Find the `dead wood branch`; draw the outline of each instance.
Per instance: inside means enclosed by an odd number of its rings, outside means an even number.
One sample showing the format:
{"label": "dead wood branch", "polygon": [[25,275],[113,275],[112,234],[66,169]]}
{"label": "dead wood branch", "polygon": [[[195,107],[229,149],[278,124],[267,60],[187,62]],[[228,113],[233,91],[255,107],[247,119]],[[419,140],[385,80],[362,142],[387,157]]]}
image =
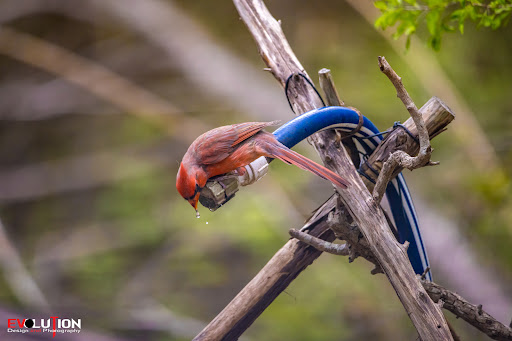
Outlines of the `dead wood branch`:
{"label": "dead wood branch", "polygon": [[[415,155],[419,150],[419,145],[417,141],[418,135],[417,127],[411,117],[398,128],[392,129],[386,137],[383,143],[380,144],[369,157],[366,163],[361,166],[361,170],[373,181],[371,181],[366,177],[362,179],[371,191],[374,187],[378,176],[384,164],[394,152],[401,151],[410,155]],[[455,117],[451,110],[446,105],[443,101],[436,97],[433,97],[419,109],[424,121],[428,134],[431,139],[440,134]],[[392,172],[392,178],[399,174],[404,168],[397,165]]]}
{"label": "dead wood branch", "polygon": [[[309,265],[320,256],[321,252],[293,238],[285,244],[260,271],[198,336],[194,340],[214,340],[221,339],[227,335],[233,336],[241,335],[281,292]],[[307,230],[309,234],[320,238],[326,241],[332,241],[336,238],[330,228],[332,226],[328,221],[328,216],[335,208],[337,204],[337,196],[333,196],[318,208],[301,229],[303,231]],[[423,115],[431,137],[435,136],[434,131],[441,131],[453,120],[453,116],[445,105],[437,98],[432,98],[419,110]],[[406,153],[411,153],[418,147],[416,143],[408,143],[402,135],[402,130],[396,130],[388,134],[399,138],[387,138],[374,152],[368,161],[370,166],[377,167],[381,160],[385,160],[393,150],[403,148]],[[413,127],[414,125],[411,118],[403,124],[408,127]],[[372,158],[376,152],[380,156]],[[374,185],[369,180],[367,184]],[[361,232],[357,232],[356,239]],[[442,122],[440,125],[434,122]],[[369,170],[367,175],[372,174]]]}
{"label": "dead wood branch", "polygon": [[[476,305],[469,302],[457,294],[435,283],[424,280],[423,275],[421,282],[427,293],[433,301],[439,304],[439,306],[453,313],[454,315],[463,319],[468,323],[495,340],[512,340],[512,329],[501,323],[482,309],[482,305]],[[367,242],[362,236],[357,226],[352,224],[342,223],[345,219],[331,219],[335,215],[350,218],[344,210],[342,206],[338,206],[334,211],[330,212],[330,227],[338,238],[348,242],[345,244],[335,244],[321,240],[306,233],[294,230],[290,230],[290,235],[305,243],[314,247],[320,246],[319,250],[331,253],[338,255],[349,256],[349,262],[353,261],[354,255],[358,257],[360,256],[375,265],[372,274],[378,273],[380,268]],[[341,250],[344,245],[343,252],[337,252]],[[336,252],[328,252],[334,249]]]}
{"label": "dead wood branch", "polygon": [[[236,340],[254,321],[295,278],[322,253],[318,250],[293,238],[285,244],[269,261],[264,267],[210,323],[193,340]],[[325,219],[321,219],[310,223],[311,234],[324,240],[331,241],[335,238]]]}
{"label": "dead wood branch", "polygon": [[[462,293],[469,301],[482,303],[493,316],[503,323],[508,322],[510,318],[510,309],[512,305],[512,298],[505,294],[511,283],[501,283],[499,276],[486,266],[475,252],[466,237],[462,236],[455,223],[424,204],[418,205],[418,200],[415,198],[417,212],[421,220],[422,226],[429,227],[422,230],[422,236],[429,246],[429,255],[430,261],[435,267],[435,272],[441,274],[446,283],[452,290]],[[429,239],[433,243],[428,243]],[[471,281],[466,280],[471,277]]]}
{"label": "dead wood branch", "polygon": [[491,316],[482,309],[482,305],[476,305],[469,302],[457,294],[433,282],[422,281],[422,283],[432,299],[436,302],[443,301],[443,308],[451,312],[456,316],[461,318],[493,339],[503,341],[512,340],[512,329],[504,325]]}
{"label": "dead wood branch", "polygon": [[427,130],[423,118],[404,86],[401,79],[391,67],[384,57],[379,57],[379,68],[390,80],[395,87],[397,92],[397,96],[403,103],[408,111],[414,122],[418,132],[419,150],[418,155],[413,157],[402,151],[395,151],[384,164],[380,173],[373,191],[373,196],[377,203],[381,201],[388,183],[392,178],[396,167],[406,168],[413,170],[424,166],[437,164],[430,161],[432,150]]}
{"label": "dead wood branch", "polygon": [[289,229],[289,234],[293,237],[307,244],[312,246],[316,249],[320,251],[330,253],[335,255],[339,255],[348,256],[350,253],[350,246],[347,244],[335,244],[321,239],[313,236],[307,233],[293,229]]}
{"label": "dead wood branch", "polygon": [[[334,83],[331,73],[329,69],[323,68],[318,72],[319,78],[320,86],[324,93],[326,98],[327,105],[332,106],[345,106],[345,104],[339,95]],[[353,139],[349,138],[354,133],[361,128],[363,122],[363,118],[360,114],[360,120],[357,128],[351,133],[340,132],[339,130],[336,130],[336,138],[335,143],[337,147],[342,142],[346,150],[349,154],[353,164],[358,165],[360,164],[360,156]]]}
{"label": "dead wood branch", "polygon": [[[321,251],[339,255],[349,256],[349,262],[353,262],[357,257],[361,256],[372,263],[375,267],[371,272],[372,274],[383,273],[379,263],[371,251],[367,240],[363,236],[358,227],[354,223],[352,217],[341,203],[337,194],[334,194],[324,205],[324,207],[332,207],[327,216],[327,222],[329,227],[335,234],[336,238],[346,241],[346,244],[334,244],[330,242],[322,240],[307,233],[291,229],[289,232],[291,236],[307,244],[312,246]],[[334,252],[329,251],[334,250]]]}
{"label": "dead wood branch", "polygon": [[[335,138],[335,132],[321,132],[312,139],[327,166],[341,174],[353,184],[346,190],[341,190],[340,194],[354,219],[371,245],[373,251],[423,340],[452,340],[450,333],[440,308],[429,299],[419,281],[415,276],[404,249],[395,239],[391,233],[384,215],[355,170],[344,149],[330,145]],[[279,24],[271,15],[261,1],[248,1],[234,0],[235,4],[242,18],[255,38],[264,62],[270,67],[275,78],[283,85],[290,75],[295,75],[291,80],[289,95],[292,106],[297,113],[303,113],[321,105],[315,92],[297,73],[301,73],[307,77],[302,67],[287,42]],[[239,305],[244,295],[250,295],[250,302],[256,297],[262,297],[266,288],[260,288],[255,291],[244,291],[240,294],[198,336],[195,340],[214,340],[229,336],[233,338],[239,336],[252,321],[243,323],[233,315],[234,306]],[[247,307],[238,306],[245,311],[237,318],[243,318],[247,312]],[[266,305],[271,302],[259,302]]]}
{"label": "dead wood branch", "polygon": [[326,98],[326,103],[331,106],[345,106],[345,104],[339,95],[334,83],[331,73],[329,69],[324,68],[319,71],[319,78],[320,86],[324,93]]}

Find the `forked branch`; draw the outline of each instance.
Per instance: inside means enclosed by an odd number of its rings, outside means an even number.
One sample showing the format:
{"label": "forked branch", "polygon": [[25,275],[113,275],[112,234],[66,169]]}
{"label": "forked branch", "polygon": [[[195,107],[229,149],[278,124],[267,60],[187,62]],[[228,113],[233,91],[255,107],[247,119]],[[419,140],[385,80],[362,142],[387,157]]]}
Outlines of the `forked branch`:
{"label": "forked branch", "polygon": [[[345,206],[367,240],[371,249],[396,292],[408,315],[424,341],[452,340],[448,327],[440,308],[428,296],[419,281],[415,276],[403,246],[397,243],[389,228],[386,218],[361,179],[344,148],[330,143],[336,139],[336,134],[331,131],[324,131],[312,136],[313,143],[326,165],[352,182],[350,187],[339,191]],[[272,16],[261,0],[233,0],[241,17],[248,27],[256,42],[262,58],[280,84],[284,85],[291,75],[300,74],[305,77],[292,77],[288,91],[288,97],[296,113],[302,113],[322,106],[315,91],[302,78],[309,77],[291,49],[278,22]],[[234,339],[270,304],[270,300],[293,280],[306,264],[301,260],[301,267],[293,266],[293,273],[290,267],[280,267],[295,257],[304,244],[288,243],[286,247],[280,250],[265,267],[242,291],[194,340]],[[310,248],[305,248],[305,252],[310,253]],[[326,221],[319,220],[318,226]]]}
{"label": "forked branch", "polygon": [[420,148],[417,156],[412,156],[402,151],[395,151],[384,164],[376,183],[373,193],[373,197],[377,202],[381,201],[387,185],[393,177],[394,170],[398,167],[406,168],[412,170],[428,165],[434,165],[438,164],[430,160],[432,150],[428,133],[422,116],[415,104],[409,95],[403,84],[401,79],[391,67],[384,57],[378,56],[380,70],[388,77],[396,89],[398,98],[402,101],[408,111],[416,126],[418,131],[418,140]]}

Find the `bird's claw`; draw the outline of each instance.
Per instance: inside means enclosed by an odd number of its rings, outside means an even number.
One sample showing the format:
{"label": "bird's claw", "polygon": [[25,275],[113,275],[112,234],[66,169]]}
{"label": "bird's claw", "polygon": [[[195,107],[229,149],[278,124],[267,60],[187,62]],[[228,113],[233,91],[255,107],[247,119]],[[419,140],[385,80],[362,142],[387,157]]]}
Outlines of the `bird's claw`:
{"label": "bird's claw", "polygon": [[243,176],[247,171],[245,167],[245,166],[243,167],[238,167],[235,171],[238,176]]}

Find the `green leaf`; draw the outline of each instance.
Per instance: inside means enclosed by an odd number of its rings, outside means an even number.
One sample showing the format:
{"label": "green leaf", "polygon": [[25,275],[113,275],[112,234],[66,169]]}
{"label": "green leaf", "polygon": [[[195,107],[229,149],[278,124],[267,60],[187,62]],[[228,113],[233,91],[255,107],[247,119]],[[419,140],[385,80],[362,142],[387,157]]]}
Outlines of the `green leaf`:
{"label": "green leaf", "polygon": [[458,28],[461,34],[465,33],[464,32],[464,22],[468,16],[468,12],[465,7],[452,12],[450,16],[450,20],[454,21],[458,21]]}
{"label": "green leaf", "polygon": [[441,25],[441,18],[440,11],[436,10],[434,10],[427,13],[426,17],[427,27],[431,35],[434,36],[439,34]]}
{"label": "green leaf", "polygon": [[486,14],[484,14],[481,18],[480,23],[479,21],[479,26],[490,27],[492,25],[493,21],[493,17]]}
{"label": "green leaf", "polygon": [[404,32],[405,35],[409,36],[415,33],[416,31],[416,27],[415,25],[412,25],[408,26],[406,30]]}
{"label": "green leaf", "polygon": [[374,1],[374,6],[378,9],[382,11],[386,11],[388,8],[387,3],[384,1],[376,1],[375,3]]}
{"label": "green leaf", "polygon": [[461,8],[454,11],[450,14],[450,20],[456,20],[465,19],[466,15],[467,17],[467,12],[465,8]]}
{"label": "green leaf", "polygon": [[382,14],[375,22],[375,26],[384,29],[397,25],[393,35],[395,39],[403,35],[407,35],[406,47],[410,44],[410,36],[417,32],[419,25],[425,24],[430,35],[428,43],[434,50],[439,50],[443,33],[457,31],[464,35],[465,24],[467,20],[474,22],[479,27],[486,27],[497,29],[507,24],[512,14],[512,0],[489,0],[485,1],[473,0],[426,0],[422,1],[412,0],[379,0],[375,2],[375,7],[381,10]]}
{"label": "green leaf", "polygon": [[471,20],[475,21],[481,16],[473,6],[469,5],[468,4],[465,8],[467,13],[469,16]]}
{"label": "green leaf", "polygon": [[438,36],[432,36],[430,40],[429,41],[430,46],[436,51],[440,51],[441,39],[440,35]]}
{"label": "green leaf", "polygon": [[496,16],[491,26],[492,29],[495,30],[503,26],[507,22],[509,18],[511,13],[509,12],[505,12]]}
{"label": "green leaf", "polygon": [[398,20],[402,11],[401,9],[396,9],[398,10],[392,10],[382,14],[377,20],[375,23],[376,27],[384,29],[391,26],[395,25],[395,24]]}
{"label": "green leaf", "polygon": [[446,32],[453,32],[455,31],[455,27],[447,23],[444,23],[441,25],[441,29]]}

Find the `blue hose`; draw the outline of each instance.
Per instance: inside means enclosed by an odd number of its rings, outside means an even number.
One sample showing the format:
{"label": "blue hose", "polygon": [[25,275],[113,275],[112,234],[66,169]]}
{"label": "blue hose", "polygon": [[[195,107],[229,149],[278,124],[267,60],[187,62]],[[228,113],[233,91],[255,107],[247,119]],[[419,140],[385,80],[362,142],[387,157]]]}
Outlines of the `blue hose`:
{"label": "blue hose", "polygon": [[[409,241],[408,255],[414,270],[418,274],[423,274],[429,265],[427,254],[421,236],[416,212],[403,175],[401,173],[387,185],[386,194],[395,223],[397,227],[400,242]],[[334,128],[349,132],[353,131],[359,124],[359,114],[353,110],[345,107],[331,106],[313,110],[299,116],[280,127],[273,133],[279,141],[289,148],[291,148],[309,136],[319,131]],[[383,138],[379,131],[369,119],[364,116],[363,126],[352,138],[359,152],[363,155],[370,155]],[[426,275],[426,279],[432,281],[430,270]]]}
{"label": "blue hose", "polygon": [[[288,122],[279,128],[273,133],[280,142],[290,148],[311,135],[321,130],[333,128],[338,128],[345,125],[356,127],[359,121],[359,116],[355,111],[345,107],[323,107],[325,108],[315,109],[303,114]],[[369,129],[373,134],[378,133],[378,129],[373,124],[370,120],[364,117],[363,127]]]}

